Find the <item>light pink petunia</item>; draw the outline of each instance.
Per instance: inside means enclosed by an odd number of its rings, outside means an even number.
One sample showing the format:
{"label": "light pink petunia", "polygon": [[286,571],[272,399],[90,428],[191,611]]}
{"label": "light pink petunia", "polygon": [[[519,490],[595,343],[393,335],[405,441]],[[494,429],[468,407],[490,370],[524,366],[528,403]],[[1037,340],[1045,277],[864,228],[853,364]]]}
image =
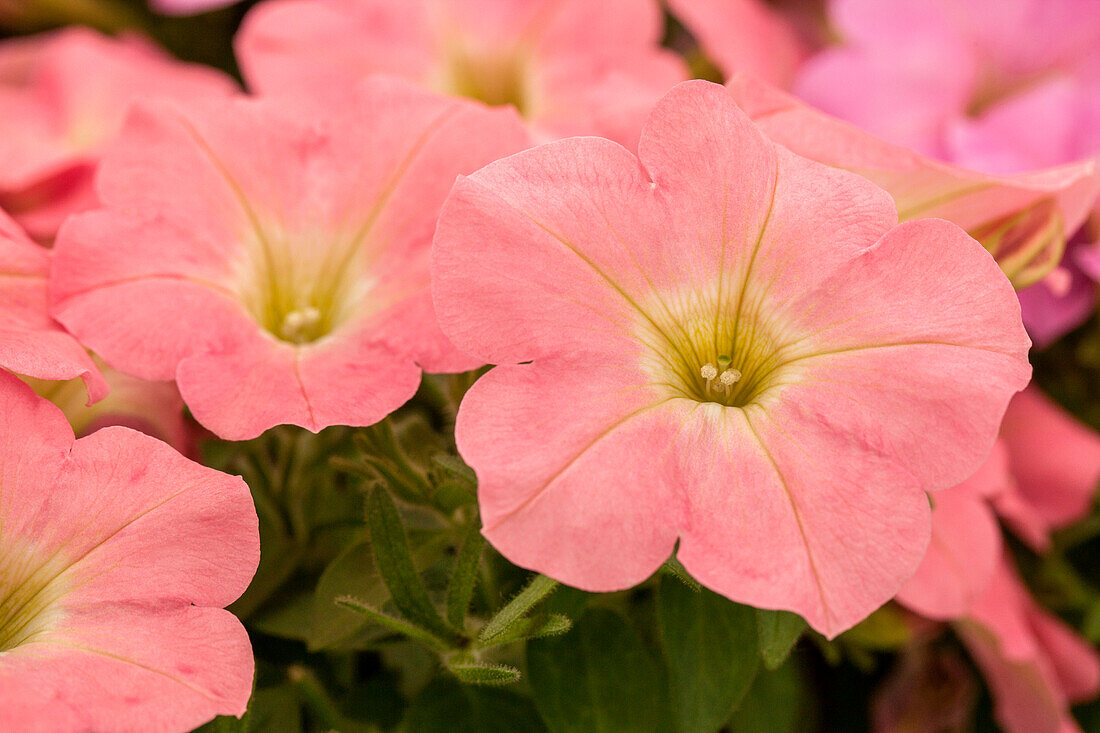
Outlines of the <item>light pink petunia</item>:
{"label": "light pink petunia", "polygon": [[784,88],[792,83],[797,69],[808,53],[807,44],[800,38],[796,28],[774,9],[761,0],[667,0],[671,11],[687,28],[697,40],[704,51],[727,79],[737,73],[747,73]]}
{"label": "light pink petunia", "polygon": [[1080,731],[1069,710],[1070,703],[1088,700],[1100,692],[1100,655],[1065,624],[1040,608],[1030,596],[1007,558],[1002,558],[987,591],[964,620],[954,626],[984,674],[993,694],[997,719],[1008,733],[1070,733]]}
{"label": "light pink petunia", "polygon": [[16,732],[188,730],[220,714],[242,716],[251,692],[253,660],[247,632],[232,614],[222,609],[244,592],[260,558],[257,520],[247,486],[241,480],[191,462],[157,440],[125,428],[107,428],[74,442],[72,430],[59,410],[10,375],[0,374],[0,639],[0,728]]}
{"label": "light pink petunia", "polygon": [[480,363],[455,351],[437,327],[429,292],[428,257],[436,216],[456,176],[526,146],[527,134],[512,110],[496,110],[424,92],[397,80],[376,80],[351,89],[335,108],[306,97],[216,100],[181,109],[165,104],[137,108],[118,144],[104,158],[97,183],[105,208],[70,219],[59,235],[51,284],[55,316],[112,366],[145,380],[175,380],[195,419],[225,439],[249,439],[278,424],[295,424],[316,431],[330,425],[369,425],[383,418],[416,393],[422,371],[462,371]]}
{"label": "light pink petunia", "polygon": [[40,242],[50,242],[66,215],[96,206],[92,183],[95,165],[105,145],[117,135],[131,102],[141,97],[163,96],[184,102],[233,93],[237,86],[228,76],[209,67],[180,63],[140,36],[128,36],[112,39],[87,29],[74,27],[26,40],[0,43],[0,203]]}
{"label": "light pink petunia", "polygon": [[509,560],[587,590],[619,590],[645,579],[678,547],[678,558],[700,582],[740,602],[795,611],[830,637],[849,627],[894,595],[918,564],[929,539],[929,504],[924,490],[952,486],[973,472],[993,443],[1008,398],[1028,380],[1027,343],[1013,291],[989,254],[948,221],[926,220],[898,225],[894,203],[886,193],[858,176],[800,158],[766,140],[720,86],[698,81],[681,84],[658,103],[641,135],[638,157],[611,141],[585,137],[556,142],[496,162],[456,184],[437,229],[432,261],[433,295],[442,327],[460,348],[497,366],[472,388],[461,405],[455,432],[460,452],[477,472],[484,534]]}
{"label": "light pink petunia", "polygon": [[83,379],[89,403],[101,400],[108,392],[108,384],[84,348],[49,315],[47,285],[51,256],[50,251],[34,244],[8,216],[0,210],[0,369],[8,369],[18,374],[45,380]]}
{"label": "light pink petunia", "polygon": [[442,93],[475,98],[491,105],[514,104],[539,138],[550,139],[576,135],[601,135],[633,147],[646,114],[662,93],[687,76],[684,64],[676,55],[660,47],[663,17],[655,0],[347,0],[267,0],[249,12],[236,39],[237,56],[247,82],[256,91],[322,89],[374,74],[398,75]]}
{"label": "light pink petunia", "polygon": [[962,227],[989,249],[1018,288],[1030,285],[1048,274],[1060,262],[1068,237],[1083,224],[1100,190],[1100,175],[1094,162],[1086,162],[1025,174],[994,176],[958,168],[880,140],[843,121],[812,108],[771,86],[745,75],[737,75],[727,85],[734,98],[770,138],[802,156],[861,174],[893,194],[902,220],[923,217],[944,218]]}

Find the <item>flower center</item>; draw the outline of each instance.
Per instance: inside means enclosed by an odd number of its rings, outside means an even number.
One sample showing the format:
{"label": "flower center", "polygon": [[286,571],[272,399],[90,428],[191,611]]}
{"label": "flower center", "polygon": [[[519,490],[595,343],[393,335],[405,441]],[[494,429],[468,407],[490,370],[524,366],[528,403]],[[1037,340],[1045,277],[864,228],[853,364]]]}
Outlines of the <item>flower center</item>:
{"label": "flower center", "polygon": [[523,117],[528,114],[531,106],[530,79],[527,61],[518,50],[499,51],[475,49],[456,43],[449,51],[443,83],[443,90],[451,94],[476,99],[493,106],[513,105]]}
{"label": "flower center", "polygon": [[52,628],[61,615],[55,604],[66,592],[63,573],[67,566],[59,557],[43,558],[32,545],[5,537],[0,548],[0,655],[24,644]]}
{"label": "flower center", "polygon": [[783,344],[776,336],[777,330],[764,321],[757,309],[735,297],[719,297],[717,292],[691,292],[662,296],[647,306],[637,329],[640,339],[647,347],[642,366],[655,382],[667,388],[671,396],[732,407],[744,407],[758,400],[781,382]]}
{"label": "flower center", "polygon": [[246,249],[248,255],[242,260],[238,282],[239,297],[256,322],[276,339],[296,345],[307,344],[320,340],[354,317],[360,308],[369,285],[362,249],[354,239],[336,242],[321,235],[292,237],[267,234],[262,239],[257,236]]}

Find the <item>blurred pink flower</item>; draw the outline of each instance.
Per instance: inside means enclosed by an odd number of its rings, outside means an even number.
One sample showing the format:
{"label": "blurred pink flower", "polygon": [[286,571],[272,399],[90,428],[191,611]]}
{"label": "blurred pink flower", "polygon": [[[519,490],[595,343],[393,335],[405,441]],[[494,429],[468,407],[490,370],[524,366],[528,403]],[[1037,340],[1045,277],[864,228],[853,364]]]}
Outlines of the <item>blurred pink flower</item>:
{"label": "blurred pink flower", "polygon": [[1074,419],[1032,386],[1012,398],[1005,415],[997,443],[981,468],[960,485],[933,495],[932,538],[928,552],[919,567],[897,596],[898,602],[928,618],[945,621],[965,616],[985,593],[998,567],[1003,545],[994,509],[1020,538],[1039,553],[1049,548],[1051,531],[1085,517],[1100,483],[1100,436]]}
{"label": "blurred pink flower", "polygon": [[1069,733],[1080,730],[1069,711],[1069,704],[1093,698],[1100,690],[1100,655],[1065,624],[1039,607],[1022,584],[1007,558],[1002,558],[986,592],[970,611],[968,617],[955,623],[955,628],[984,674],[993,694],[997,719],[1008,733]]}
{"label": "blurred pink flower", "polygon": [[1017,287],[1032,284],[1053,270],[1061,258],[1069,235],[1083,224],[1100,190],[1100,180],[1095,163],[1087,162],[1024,174],[995,176],[962,169],[880,140],[850,124],[820,112],[777,89],[746,75],[737,75],[726,85],[737,102],[770,138],[802,156],[863,175],[892,194],[902,220],[931,217],[948,219],[965,229],[993,254]]}
{"label": "blurred pink flower", "polygon": [[0,211],[0,369],[9,369],[17,374],[45,380],[69,380],[80,378],[86,389],[86,401],[90,403],[103,399],[108,393],[108,384],[84,348],[49,315],[47,285],[51,256],[51,252],[31,242],[22,231],[7,215]]}
{"label": "blurred pink flower", "polygon": [[992,444],[1008,398],[1028,380],[1027,343],[1012,290],[990,256],[954,225],[933,219],[898,225],[893,200],[861,177],[802,159],[767,141],[720,86],[698,81],[681,84],[659,102],[641,135],[639,158],[606,139],[578,138],[551,143],[492,164],[457,183],[441,217],[433,249],[433,294],[442,327],[460,348],[498,366],[475,384],[462,403],[455,432],[460,452],[478,474],[485,536],[510,560],[584,589],[604,591],[626,588],[648,577],[673,551],[697,580],[739,602],[796,611],[829,637],[848,628],[891,597],[916,567],[928,541],[929,505],[924,490],[951,486],[971,474]]}
{"label": "blurred pink flower", "polygon": [[[963,166],[997,174],[1010,174],[1100,156],[1100,12],[1091,0],[831,0],[831,17],[841,36],[841,43],[806,62],[793,88],[810,103],[889,140]],[[1094,286],[1078,271],[1072,291],[1045,281],[1023,297],[1025,321],[1039,344],[1048,343],[1082,322],[1095,306]],[[1095,215],[1100,216],[1100,202],[1094,196]]]}
{"label": "blurred pink flower", "polygon": [[247,633],[236,618],[221,608],[236,599],[248,584],[260,559],[257,520],[248,489],[241,480],[195,464],[156,440],[124,428],[108,428],[77,441],[60,411],[10,375],[0,373],[0,670],[0,727],[6,730],[51,731],[188,730],[220,714],[242,716],[252,690],[253,660]]}
{"label": "blurred pink flower", "polygon": [[39,242],[50,242],[66,215],[96,206],[92,181],[95,167],[103,148],[117,135],[131,101],[147,96],[164,96],[184,102],[229,94],[237,87],[229,77],[209,67],[180,63],[143,38],[129,35],[114,39],[87,29],[75,27],[36,37],[0,43],[0,202]]}
{"label": "blurred pink flower", "polygon": [[665,91],[686,77],[686,68],[678,56],[660,47],[663,18],[657,0],[333,0],[267,0],[249,12],[235,41],[238,58],[247,83],[256,91],[339,88],[344,83],[374,74],[399,75],[435,91],[478,99],[490,105],[514,104],[538,137],[545,140],[575,135],[601,135],[633,147],[648,110]]}
{"label": "blurred pink flower", "polygon": [[463,371],[480,363],[456,352],[437,327],[429,293],[428,254],[439,209],[456,176],[526,146],[527,135],[515,115],[429,94],[396,80],[377,80],[349,89],[338,106],[328,107],[306,97],[195,101],[185,110],[166,104],[137,107],[117,145],[104,158],[97,181],[105,208],[72,218],[59,235],[51,284],[55,315],[113,367],[146,380],[175,380],[195,419],[224,439],[249,439],[278,424],[295,424],[316,431],[330,425],[369,425],[385,417],[416,393],[422,371]]}
{"label": "blurred pink flower", "polygon": [[810,50],[792,25],[772,7],[760,0],[667,0],[670,9],[692,34],[726,79],[738,73],[747,73],[783,88],[789,87],[799,66]]}

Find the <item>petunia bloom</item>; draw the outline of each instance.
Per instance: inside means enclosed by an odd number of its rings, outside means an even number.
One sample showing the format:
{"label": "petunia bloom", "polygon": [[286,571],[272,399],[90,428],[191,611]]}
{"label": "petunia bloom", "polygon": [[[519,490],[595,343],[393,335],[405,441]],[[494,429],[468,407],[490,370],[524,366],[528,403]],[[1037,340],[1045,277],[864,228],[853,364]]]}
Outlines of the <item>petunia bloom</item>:
{"label": "petunia bloom", "polygon": [[441,216],[433,248],[432,291],[441,326],[458,347],[497,366],[471,388],[460,407],[455,434],[460,453],[477,472],[484,535],[511,561],[587,590],[621,590],[646,578],[673,552],[699,582],[739,602],[794,611],[830,637],[849,627],[893,596],[915,569],[929,540],[928,490],[954,485],[973,472],[992,445],[1007,401],[1028,381],[1027,342],[1013,290],[988,253],[956,226],[936,219],[898,224],[893,199],[866,179],[798,157],[764,138],[721,86],[699,81],[680,84],[658,103],[641,135],[638,157],[611,141],[575,137],[511,156],[458,181]]}
{"label": "petunia bloom", "polygon": [[236,599],[248,584],[260,559],[257,520],[248,489],[241,480],[190,462],[161,442],[126,428],[110,427],[75,441],[63,414],[9,374],[0,373],[0,622],[0,729],[26,731],[190,730],[219,714],[242,716],[251,692],[254,663],[248,636],[238,620],[222,607]]}
{"label": "petunia bloom", "polygon": [[878,139],[848,123],[807,106],[796,99],[747,75],[736,75],[727,86],[738,103],[771,139],[806,157],[865,176],[894,195],[902,221],[920,217],[941,217],[962,226],[991,252],[1017,287],[1034,284],[1053,270],[1061,260],[1069,236],[1084,223],[1100,190],[1100,177],[1094,162],[1084,162],[1046,170],[1008,176],[995,176],[962,169]]}
{"label": "petunia bloom", "polygon": [[59,235],[51,284],[55,316],[114,368],[146,380],[174,380],[196,419],[224,439],[249,439],[278,424],[295,424],[316,431],[333,424],[368,425],[380,420],[416,393],[422,371],[463,371],[479,363],[455,351],[436,325],[428,284],[428,256],[437,214],[456,175],[527,146],[526,132],[512,110],[488,108],[424,92],[397,80],[377,80],[349,90],[338,106],[327,107],[308,97],[214,100],[181,109],[165,103],[137,108],[118,143],[103,159],[97,183],[105,207],[70,219]]}
{"label": "petunia bloom", "polygon": [[1080,730],[1069,710],[1069,704],[1090,699],[1100,692],[1100,655],[1065,624],[1039,607],[1029,594],[1007,558],[1002,558],[988,589],[966,618],[956,623],[955,628],[984,674],[993,694],[997,719],[1008,733],[1072,733]]}
{"label": "petunia bloom", "polygon": [[274,90],[325,89],[374,74],[396,75],[442,93],[474,98],[491,105],[513,105],[542,140],[577,135],[602,135],[632,147],[647,113],[662,94],[687,76],[684,65],[677,55],[660,47],[663,16],[655,0],[285,0],[267,0],[250,11],[235,41],[239,63],[250,88],[266,93]]}
{"label": "petunia bloom", "polygon": [[47,285],[51,252],[33,243],[7,215],[0,211],[0,367],[22,375],[45,380],[62,380],[83,379],[88,402],[100,401],[108,392],[108,385],[86,350],[49,315]]}
{"label": "petunia bloom", "polygon": [[32,38],[0,42],[0,202],[37,241],[50,242],[66,215],[96,206],[92,182],[95,165],[104,147],[117,135],[131,102],[146,96],[165,96],[185,103],[210,96],[226,96],[237,88],[228,76],[211,68],[178,62],[149,42],[135,35],[113,39],[84,28],[71,28]]}
{"label": "petunia bloom", "polygon": [[985,594],[999,567],[1004,545],[994,511],[1023,540],[1039,553],[1049,549],[1051,531],[1085,517],[1100,484],[1100,436],[1074,419],[1032,386],[1017,394],[1009,404],[994,448],[979,470],[960,485],[933,495],[932,542],[917,571],[895,598],[906,607],[930,619],[949,620],[964,617]]}

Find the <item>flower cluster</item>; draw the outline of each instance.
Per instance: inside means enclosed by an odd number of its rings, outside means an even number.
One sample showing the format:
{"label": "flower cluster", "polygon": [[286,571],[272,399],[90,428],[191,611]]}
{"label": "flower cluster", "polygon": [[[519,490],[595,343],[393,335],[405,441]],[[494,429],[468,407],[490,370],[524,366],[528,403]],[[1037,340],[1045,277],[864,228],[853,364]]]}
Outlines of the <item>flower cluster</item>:
{"label": "flower cluster", "polygon": [[[151,0],[149,9],[55,3],[68,27],[0,41],[0,495],[0,729],[56,731],[188,730],[221,716],[298,715],[328,729],[430,730],[447,704],[483,718],[478,729],[592,729],[716,730],[726,724],[763,664],[776,669],[805,634],[827,663],[867,662],[867,649],[894,649],[897,662],[868,712],[881,731],[964,726],[975,707],[971,669],[984,674],[998,721],[1012,733],[1074,730],[1072,704],[1100,693],[1100,657],[1078,631],[1100,639],[1100,598],[1077,555],[1100,535],[1094,500],[1100,469],[1099,399],[1076,386],[1077,366],[1035,370],[1062,405],[1032,382],[1031,343],[1047,348],[1092,315],[1100,269],[1100,12],[1081,0],[763,2],[739,0],[265,0],[240,8],[212,0]],[[614,668],[668,681],[678,709],[620,704],[628,683],[579,703],[563,680]],[[657,659],[614,612],[586,609],[593,594],[656,590]],[[179,60],[140,31],[220,27],[221,67]],[[365,652],[392,677],[397,719],[355,717]],[[528,673],[531,693],[474,698],[447,685],[507,684]],[[0,5],[0,24],[53,16],[30,1],[21,13]],[[931,704],[935,676],[960,680],[958,696]],[[272,637],[294,638],[332,663],[285,646],[265,659]],[[577,600],[533,610],[560,582]],[[525,570],[539,574],[508,602],[501,601]],[[1074,352],[1096,360],[1094,332]],[[606,604],[638,610],[638,592]],[[730,678],[699,682],[710,663]],[[525,659],[500,648],[527,642]]]}

